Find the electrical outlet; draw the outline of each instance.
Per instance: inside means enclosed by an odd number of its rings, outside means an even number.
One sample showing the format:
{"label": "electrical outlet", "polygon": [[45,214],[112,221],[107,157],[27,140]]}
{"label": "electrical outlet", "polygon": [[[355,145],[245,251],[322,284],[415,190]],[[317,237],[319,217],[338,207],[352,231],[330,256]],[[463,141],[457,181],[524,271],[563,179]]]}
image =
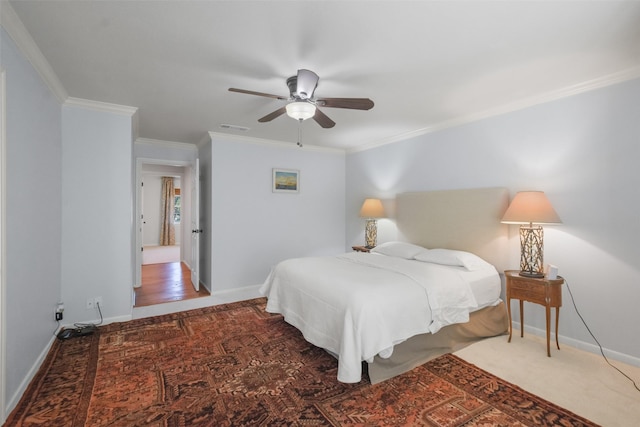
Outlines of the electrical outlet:
{"label": "electrical outlet", "polygon": [[64,304],[61,302],[60,301],[57,305],[55,312],[55,317],[56,321],[59,321],[63,319]]}
{"label": "electrical outlet", "polygon": [[99,303],[99,305],[102,310],[103,306],[103,301],[102,296],[97,296],[99,297],[87,298],[86,301],[86,310],[95,309],[97,308]]}

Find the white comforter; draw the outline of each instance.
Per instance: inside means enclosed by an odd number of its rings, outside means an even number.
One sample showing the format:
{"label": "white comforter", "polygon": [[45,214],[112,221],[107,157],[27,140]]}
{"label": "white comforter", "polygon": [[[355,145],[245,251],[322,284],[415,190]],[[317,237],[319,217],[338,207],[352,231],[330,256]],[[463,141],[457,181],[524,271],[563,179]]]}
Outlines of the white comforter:
{"label": "white comforter", "polygon": [[268,297],[267,312],[282,314],[287,322],[299,329],[307,341],[338,355],[338,380],[347,383],[359,382],[361,378],[361,360],[372,360],[375,355],[390,357],[394,345],[418,334],[437,331],[444,326],[469,321],[469,312],[478,306],[469,286],[457,269],[434,264],[380,255],[360,253],[350,253],[335,257],[319,257],[292,259],[281,262],[274,268],[259,291]]}

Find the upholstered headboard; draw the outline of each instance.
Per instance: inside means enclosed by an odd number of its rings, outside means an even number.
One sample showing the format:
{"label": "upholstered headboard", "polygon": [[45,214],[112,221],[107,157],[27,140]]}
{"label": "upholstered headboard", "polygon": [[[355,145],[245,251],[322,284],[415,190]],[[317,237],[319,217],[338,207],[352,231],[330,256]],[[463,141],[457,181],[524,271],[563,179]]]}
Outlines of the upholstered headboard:
{"label": "upholstered headboard", "polygon": [[400,240],[411,242],[429,248],[442,248],[462,250],[474,253],[491,263],[501,272],[509,266],[508,249],[509,227],[500,221],[509,204],[509,191],[505,188],[482,188],[478,189],[451,190],[404,193],[396,196],[396,217]]}

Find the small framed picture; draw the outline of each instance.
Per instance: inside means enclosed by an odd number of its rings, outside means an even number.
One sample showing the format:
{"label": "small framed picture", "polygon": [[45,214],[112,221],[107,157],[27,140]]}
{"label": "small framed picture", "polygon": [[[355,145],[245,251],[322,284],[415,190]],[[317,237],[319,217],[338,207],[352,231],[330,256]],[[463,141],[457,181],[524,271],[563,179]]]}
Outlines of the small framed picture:
{"label": "small framed picture", "polygon": [[273,168],[272,189],[273,192],[292,193],[298,193],[300,185],[300,175],[298,170],[285,169]]}

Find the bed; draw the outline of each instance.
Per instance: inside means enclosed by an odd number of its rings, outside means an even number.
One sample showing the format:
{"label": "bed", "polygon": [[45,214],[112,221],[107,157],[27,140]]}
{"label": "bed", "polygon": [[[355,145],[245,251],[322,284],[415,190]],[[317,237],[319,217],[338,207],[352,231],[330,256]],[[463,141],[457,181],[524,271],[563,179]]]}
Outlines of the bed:
{"label": "bed", "polygon": [[409,370],[443,353],[454,351],[479,339],[506,333],[507,327],[506,311],[500,296],[502,287],[499,272],[505,268],[508,229],[499,221],[508,204],[508,190],[500,188],[486,189],[458,190],[399,194],[396,198],[396,219],[399,241],[383,243],[369,253],[352,252],[331,257],[313,257],[285,260],[273,268],[260,291],[268,297],[266,311],[282,314],[285,320],[300,330],[307,341],[330,352],[338,359],[337,380],[347,383],[360,382],[365,361],[371,383],[377,383]]}

